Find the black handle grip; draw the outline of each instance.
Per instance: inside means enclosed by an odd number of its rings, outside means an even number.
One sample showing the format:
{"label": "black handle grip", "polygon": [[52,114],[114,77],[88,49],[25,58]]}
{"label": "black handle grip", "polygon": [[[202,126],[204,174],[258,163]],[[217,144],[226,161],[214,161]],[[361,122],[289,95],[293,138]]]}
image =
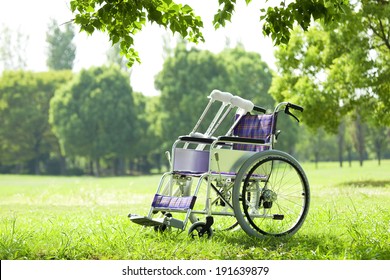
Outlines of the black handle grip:
{"label": "black handle grip", "polygon": [[262,113],[266,113],[266,109],[263,108],[255,105],[253,108],[253,112],[254,111]]}
{"label": "black handle grip", "polygon": [[287,107],[291,108],[295,110],[297,110],[301,112],[303,112],[304,108],[298,105],[290,103],[288,103]]}

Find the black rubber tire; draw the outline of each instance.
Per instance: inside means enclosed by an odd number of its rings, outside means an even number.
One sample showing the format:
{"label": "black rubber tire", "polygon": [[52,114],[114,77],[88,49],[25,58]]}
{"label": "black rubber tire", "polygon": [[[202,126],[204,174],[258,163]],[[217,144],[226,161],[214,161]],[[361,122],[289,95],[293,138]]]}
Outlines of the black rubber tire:
{"label": "black rubber tire", "polygon": [[191,225],[191,226],[188,231],[189,236],[193,239],[199,238],[200,239],[204,238],[211,239],[213,234],[213,231],[211,227],[210,227],[202,234],[201,232],[206,225],[206,223],[201,221],[198,221]]}
{"label": "black rubber tire", "polygon": [[238,172],[233,190],[233,206],[235,215],[242,229],[249,235],[261,238],[267,235],[278,236],[292,235],[298,231],[302,225],[307,215],[310,202],[310,195],[309,184],[305,174],[299,163],[290,155],[281,151],[275,150],[271,150],[256,154],[248,159],[242,166]]}

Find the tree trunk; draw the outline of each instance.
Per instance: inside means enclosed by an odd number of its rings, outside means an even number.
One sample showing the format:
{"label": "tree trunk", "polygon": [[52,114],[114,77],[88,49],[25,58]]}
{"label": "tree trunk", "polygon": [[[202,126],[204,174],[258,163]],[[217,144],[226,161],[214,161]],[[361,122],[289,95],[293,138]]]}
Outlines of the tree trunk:
{"label": "tree trunk", "polygon": [[62,175],[66,174],[66,168],[67,170],[66,161],[65,156],[64,158],[61,154],[60,156],[60,174]]}
{"label": "tree trunk", "polygon": [[347,151],[348,157],[349,167],[353,166],[352,165],[352,147],[348,146],[350,147],[347,147]]}
{"label": "tree trunk", "polygon": [[129,168],[130,174],[132,174],[134,169],[134,159],[130,159],[129,162],[129,166],[128,164]]}
{"label": "tree trunk", "polygon": [[317,152],[315,152],[315,168],[318,169],[319,155],[319,153]]}
{"label": "tree trunk", "polygon": [[121,176],[125,175],[125,160],[122,158],[118,158],[114,159],[114,174],[117,176]]}
{"label": "tree trunk", "polygon": [[338,131],[338,155],[339,163],[340,167],[343,167],[343,156],[344,148],[345,130],[345,125],[344,121],[342,121],[339,126]]}
{"label": "tree trunk", "polygon": [[33,161],[34,174],[36,175],[40,175],[40,168],[39,166],[40,162],[38,158],[34,158]]}
{"label": "tree trunk", "polygon": [[374,140],[375,151],[377,156],[378,164],[379,167],[381,164],[381,160],[382,148],[384,140],[384,139],[381,138],[380,135]]}
{"label": "tree trunk", "polygon": [[378,166],[381,166],[381,147],[380,147],[376,149],[377,158],[378,162]]}
{"label": "tree trunk", "polygon": [[90,159],[89,166],[89,173],[92,177],[94,174],[93,165],[93,161],[91,160]]}
{"label": "tree trunk", "polygon": [[96,169],[95,174],[96,177],[100,177],[101,171],[100,163],[100,159],[99,158],[95,160]]}
{"label": "tree trunk", "polygon": [[359,114],[357,114],[357,117],[355,123],[356,132],[355,139],[356,150],[358,151],[359,156],[359,160],[360,166],[363,166],[364,157],[365,153],[364,129],[363,124],[361,121],[361,118]]}

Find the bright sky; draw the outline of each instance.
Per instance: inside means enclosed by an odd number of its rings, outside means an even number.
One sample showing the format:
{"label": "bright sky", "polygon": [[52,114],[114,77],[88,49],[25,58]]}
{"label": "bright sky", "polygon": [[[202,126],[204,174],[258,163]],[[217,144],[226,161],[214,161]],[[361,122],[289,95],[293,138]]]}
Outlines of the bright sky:
{"label": "bright sky", "polygon": [[[207,49],[215,53],[222,52],[227,36],[233,45],[237,42],[241,42],[247,51],[252,51],[260,53],[263,59],[270,67],[274,68],[274,62],[272,42],[269,38],[264,38],[261,31],[261,25],[259,21],[260,14],[259,9],[263,6],[265,1],[254,1],[249,6],[245,6],[245,1],[238,1],[232,21],[226,27],[215,30],[212,24],[213,15],[218,9],[218,0],[177,0],[176,2],[190,4],[198,15],[202,17],[205,26],[203,32],[206,42],[198,45],[199,49]],[[46,32],[50,18],[55,18],[60,24],[73,18],[69,5],[70,0],[0,0],[1,7],[0,12],[0,27],[5,25],[13,30],[17,30],[28,36],[27,60],[27,69],[37,71],[46,71]],[[133,89],[148,95],[154,95],[159,93],[154,89],[154,77],[162,68],[163,61],[162,52],[162,37],[167,31],[157,26],[148,26],[135,37],[135,48],[139,53],[142,63],[134,66],[131,81]],[[106,53],[110,46],[107,35],[100,33],[94,33],[91,37],[83,33],[78,33],[75,38],[77,49],[74,71],[94,65],[103,65],[106,60]]]}

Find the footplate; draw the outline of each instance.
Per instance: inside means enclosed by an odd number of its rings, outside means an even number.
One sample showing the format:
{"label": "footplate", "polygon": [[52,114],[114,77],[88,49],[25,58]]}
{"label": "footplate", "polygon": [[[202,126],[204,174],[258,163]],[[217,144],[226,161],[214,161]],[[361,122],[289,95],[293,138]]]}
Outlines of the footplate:
{"label": "footplate", "polygon": [[131,219],[129,220],[137,224],[145,226],[156,226],[163,225],[164,223],[164,218],[156,219],[152,219],[148,217],[144,216],[140,216],[135,214],[130,214],[127,216]]}
{"label": "footplate", "polygon": [[166,217],[157,219],[153,219],[145,216],[141,216],[134,214],[129,214],[128,216],[132,222],[133,222],[140,225],[147,226],[159,226],[164,225],[169,226],[180,229],[184,229],[185,226],[183,221],[170,217]]}

